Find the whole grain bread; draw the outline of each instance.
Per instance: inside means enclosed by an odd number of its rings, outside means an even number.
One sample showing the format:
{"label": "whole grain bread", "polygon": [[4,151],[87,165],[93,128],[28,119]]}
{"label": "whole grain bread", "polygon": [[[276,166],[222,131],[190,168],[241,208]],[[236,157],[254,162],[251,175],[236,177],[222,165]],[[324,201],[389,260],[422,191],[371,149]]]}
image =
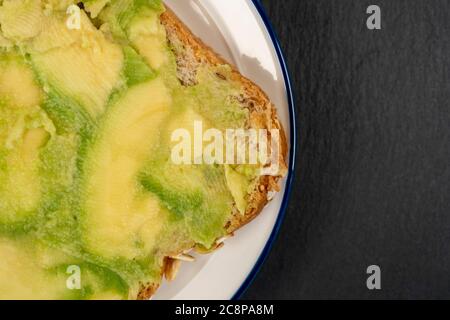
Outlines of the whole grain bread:
{"label": "whole grain bread", "polygon": [[[286,160],[288,149],[286,135],[276,113],[276,109],[268,97],[259,86],[239,73],[237,69],[221,57],[194,35],[189,28],[168,8],[161,16],[160,20],[166,31],[169,44],[175,55],[177,63],[177,77],[184,86],[191,86],[197,84],[196,75],[200,66],[230,65],[232,69],[231,75],[227,76],[217,73],[218,77],[224,81],[230,81],[239,83],[243,89],[243,93],[239,96],[233,98],[249,111],[249,118],[246,124],[247,128],[268,129],[278,129],[280,133],[280,151],[279,155],[280,171],[279,176],[260,176],[253,190],[247,196],[248,205],[245,214],[241,214],[235,205],[230,214],[230,218],[224,226],[228,235],[232,236],[234,232],[257,217],[270,199],[272,193],[279,191],[279,181],[287,171]],[[175,277],[181,260],[189,260],[182,251],[164,259],[164,265],[160,276],[172,281]],[[137,299],[142,300],[151,298],[160,285],[153,283],[142,284]],[[217,239],[216,246],[207,251],[195,245],[191,248],[201,253],[208,253],[217,249],[223,245],[223,239]]]}

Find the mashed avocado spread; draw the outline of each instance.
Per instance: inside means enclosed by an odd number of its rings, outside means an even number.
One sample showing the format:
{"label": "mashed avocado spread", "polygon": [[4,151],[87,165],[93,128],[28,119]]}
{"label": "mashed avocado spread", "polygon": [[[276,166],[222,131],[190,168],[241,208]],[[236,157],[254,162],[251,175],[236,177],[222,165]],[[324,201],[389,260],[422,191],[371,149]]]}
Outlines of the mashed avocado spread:
{"label": "mashed avocado spread", "polygon": [[[213,67],[201,68],[198,73],[198,84],[189,87],[183,86],[177,78],[176,60],[167,43],[166,33],[158,18],[165,8],[160,0],[90,0],[81,2],[79,28],[69,28],[67,9],[79,1],[62,0],[2,0],[0,5],[0,299],[134,299],[143,285],[159,282],[164,257],[190,247],[197,243],[207,248],[225,233],[224,226],[231,213],[233,202],[245,208],[245,192],[251,178],[223,165],[175,165],[170,161],[171,131],[182,126],[191,131],[194,120],[219,129],[244,127],[248,113],[228,96],[240,93],[241,87],[217,78]],[[220,66],[222,73],[230,70],[227,66]]]}

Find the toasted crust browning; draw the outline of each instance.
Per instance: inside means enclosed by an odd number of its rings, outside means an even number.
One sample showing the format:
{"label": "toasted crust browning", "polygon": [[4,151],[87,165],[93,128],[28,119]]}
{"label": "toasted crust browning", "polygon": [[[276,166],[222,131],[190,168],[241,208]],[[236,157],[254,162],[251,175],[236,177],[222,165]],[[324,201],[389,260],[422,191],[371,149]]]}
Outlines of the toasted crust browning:
{"label": "toasted crust browning", "polygon": [[[195,84],[197,71],[200,66],[205,65],[214,66],[228,64],[232,69],[231,76],[227,79],[225,75],[217,74],[217,76],[225,81],[231,81],[239,83],[243,89],[243,94],[238,97],[234,97],[243,107],[249,110],[249,119],[246,125],[248,128],[267,129],[278,129],[280,133],[281,150],[279,155],[280,171],[280,176],[260,176],[252,192],[248,193],[248,204],[245,214],[241,214],[234,206],[231,217],[224,227],[230,237],[237,230],[257,217],[268,202],[270,193],[280,191],[278,181],[287,172],[286,160],[288,149],[286,136],[282,126],[278,119],[275,107],[260,87],[239,73],[236,68],[217,54],[192,33],[189,28],[168,8],[161,16],[161,22],[166,30],[169,43],[176,57],[178,72],[178,77],[182,84],[188,86]],[[172,280],[176,275],[180,261],[171,257],[165,258],[161,276],[165,276],[167,280]],[[138,299],[150,299],[158,288],[158,284],[147,284],[142,286]],[[215,249],[219,248],[224,244],[219,240]]]}

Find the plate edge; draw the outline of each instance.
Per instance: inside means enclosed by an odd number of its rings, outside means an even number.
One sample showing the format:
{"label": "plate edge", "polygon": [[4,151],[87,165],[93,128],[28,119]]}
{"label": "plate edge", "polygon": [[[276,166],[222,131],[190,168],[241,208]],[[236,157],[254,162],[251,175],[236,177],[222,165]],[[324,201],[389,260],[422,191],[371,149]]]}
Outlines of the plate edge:
{"label": "plate edge", "polygon": [[288,174],[286,182],[286,187],[281,206],[274,226],[268,240],[265,245],[261,253],[252,269],[231,299],[236,300],[240,299],[254,281],[261,268],[268,256],[278,236],[282,224],[284,220],[292,189],[296,166],[295,162],[297,147],[297,138],[295,101],[292,86],[292,80],[281,45],[280,41],[269,19],[263,6],[259,0],[250,0],[260,16],[270,37],[273,44],[281,67],[286,88],[286,92],[288,100],[290,129],[290,149]]}

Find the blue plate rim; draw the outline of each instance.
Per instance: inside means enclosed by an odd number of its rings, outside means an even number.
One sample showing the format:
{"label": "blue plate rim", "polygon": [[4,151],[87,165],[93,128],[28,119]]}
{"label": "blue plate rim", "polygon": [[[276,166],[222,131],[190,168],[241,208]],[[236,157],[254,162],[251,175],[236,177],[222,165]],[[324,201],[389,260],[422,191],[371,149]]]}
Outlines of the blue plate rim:
{"label": "blue plate rim", "polygon": [[252,283],[257,275],[271,250],[280,230],[281,226],[286,214],[286,211],[291,194],[293,183],[295,168],[297,134],[296,125],[295,101],[292,86],[292,81],[282,49],[280,42],[268,17],[262,5],[259,0],[251,0],[262,20],[273,43],[281,67],[286,88],[286,92],[288,99],[290,126],[290,149],[288,174],[286,184],[286,189],[278,216],[268,240],[256,263],[244,281],[234,295],[231,300],[239,300]]}

